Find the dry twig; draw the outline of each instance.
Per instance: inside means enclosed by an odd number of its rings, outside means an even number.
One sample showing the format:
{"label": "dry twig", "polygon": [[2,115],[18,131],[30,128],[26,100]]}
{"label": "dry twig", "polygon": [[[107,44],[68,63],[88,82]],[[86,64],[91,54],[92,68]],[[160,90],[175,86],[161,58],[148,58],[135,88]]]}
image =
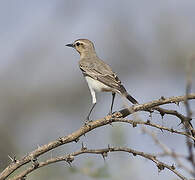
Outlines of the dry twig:
{"label": "dry twig", "polygon": [[36,167],[32,166],[30,167],[26,170],[19,174],[19,175],[9,179],[10,180],[19,180],[24,177],[25,177],[30,173],[36,169],[50,164],[53,163],[61,161],[65,161],[69,163],[73,163],[72,162],[76,156],[87,153],[88,154],[99,154],[103,156],[104,158],[107,157],[108,153],[111,152],[125,152],[133,154],[133,156],[140,156],[149,160],[153,161],[156,165],[159,171],[161,171],[165,169],[165,168],[171,171],[175,174],[181,179],[183,180],[187,180],[187,178],[177,171],[173,165],[169,165],[158,160],[154,155],[138,151],[129,148],[123,147],[107,147],[109,148],[101,149],[86,149],[88,148],[83,149],[83,148],[79,151],[63,156],[49,159],[49,160],[43,162],[39,162],[39,165]]}
{"label": "dry twig", "polygon": [[[92,130],[102,126],[104,126],[113,122],[113,121],[117,122],[121,122],[125,121],[121,119],[135,112],[140,111],[148,111],[153,108],[157,107],[164,104],[174,103],[178,103],[184,101],[186,98],[186,96],[176,96],[178,97],[163,98],[147,103],[133,106],[123,109],[120,111],[115,113],[111,116],[109,115],[103,118],[89,123],[71,134],[64,137],[58,138],[58,139],[40,147],[39,147],[22,158],[13,162],[5,169],[3,171],[0,175],[0,180],[4,180],[6,178],[16,170],[22,166],[30,162],[34,162],[34,167],[35,169],[41,165],[36,160],[39,156],[43,154],[64,144],[66,144],[74,141],[78,141],[80,136],[84,135]],[[194,137],[187,133],[178,131],[164,127],[147,122],[140,122],[140,124],[148,125],[159,129],[163,129],[171,132],[179,134],[184,135],[194,140]],[[187,96],[188,100],[193,99],[195,99],[195,93],[192,93]],[[135,124],[134,122],[130,120],[126,120],[126,122]],[[168,169],[172,169],[169,167],[167,166]],[[166,166],[167,165],[163,165],[163,167]]]}

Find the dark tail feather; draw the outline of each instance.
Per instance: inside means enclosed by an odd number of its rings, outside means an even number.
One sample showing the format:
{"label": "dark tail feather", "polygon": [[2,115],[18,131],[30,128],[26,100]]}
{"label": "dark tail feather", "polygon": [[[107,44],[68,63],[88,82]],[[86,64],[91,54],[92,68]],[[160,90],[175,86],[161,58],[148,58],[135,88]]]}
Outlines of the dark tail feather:
{"label": "dark tail feather", "polygon": [[132,96],[127,93],[126,98],[131,102],[134,104],[139,104]]}
{"label": "dark tail feather", "polygon": [[136,101],[138,100],[136,100],[130,95],[128,93],[124,87],[125,86],[121,86],[120,89],[120,93],[128,99],[131,103],[136,104],[140,104]]}

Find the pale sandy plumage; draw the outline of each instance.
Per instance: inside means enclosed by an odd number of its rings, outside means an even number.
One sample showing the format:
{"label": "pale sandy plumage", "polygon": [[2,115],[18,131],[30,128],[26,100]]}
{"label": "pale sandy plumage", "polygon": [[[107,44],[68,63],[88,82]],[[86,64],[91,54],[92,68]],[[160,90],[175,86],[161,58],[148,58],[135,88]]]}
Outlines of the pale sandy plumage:
{"label": "pale sandy plumage", "polygon": [[95,51],[95,49],[93,43],[87,39],[78,39],[72,44],[67,44],[67,46],[75,48],[79,53],[80,55],[79,66],[82,72],[85,77],[89,87],[92,97],[92,99],[93,105],[87,118],[88,119],[96,103],[96,97],[95,92],[102,92],[100,91],[112,92],[113,97],[112,100],[111,109],[110,113],[112,113],[112,109],[114,101],[115,93],[119,93],[121,95],[125,97],[134,104],[138,103],[133,97],[128,94],[126,90],[117,76],[112,70],[109,65],[100,59],[98,57]]}

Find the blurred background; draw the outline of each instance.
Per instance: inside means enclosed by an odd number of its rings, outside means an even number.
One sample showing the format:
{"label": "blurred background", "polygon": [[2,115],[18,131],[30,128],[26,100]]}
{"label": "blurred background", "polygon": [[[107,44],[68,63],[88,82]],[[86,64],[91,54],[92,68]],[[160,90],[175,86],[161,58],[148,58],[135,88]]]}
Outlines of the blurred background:
{"label": "blurred background", "polygon": [[[195,0],[184,1],[180,0],[162,0],[158,1],[152,0],[146,1],[142,0],[106,1],[92,1],[88,0],[78,1],[65,0],[50,1],[0,0],[0,7],[0,82],[1,86],[0,91],[0,171],[10,163],[8,156],[19,158],[38,147],[76,130],[82,126],[91,105],[91,97],[86,83],[78,66],[79,54],[72,49],[63,46],[80,38],[88,38],[94,42],[98,56],[108,63],[118,75],[128,91],[141,103],[147,102],[162,97],[184,95],[186,82],[186,63],[195,50]],[[76,158],[71,169],[63,162],[54,164],[37,170],[28,176],[28,179],[42,180],[79,179],[110,179],[114,180],[131,178],[135,180],[148,179],[176,179],[175,175],[166,170],[159,173],[157,167],[151,162],[139,157],[130,156],[124,153],[109,154],[105,162],[99,155],[83,155]],[[160,152],[160,150],[149,137],[141,132],[140,125],[136,128],[123,124],[116,124],[108,126],[97,129],[89,133],[78,142],[62,146],[53,151],[48,153],[48,157],[62,155],[80,149],[82,141],[89,148],[105,148],[109,144],[113,146],[127,146],[134,149],[151,153]],[[181,153],[186,153],[185,140],[181,136],[155,130],[159,139],[172,149]],[[98,103],[91,117],[93,119],[104,117],[108,112],[111,101],[111,94],[98,94]],[[170,127],[181,130],[180,121],[174,117],[166,116],[162,120],[160,115],[154,114],[151,121]],[[124,105],[124,101],[118,96],[114,106],[114,110],[120,110]],[[174,105],[168,105],[163,107],[175,109],[185,114],[185,109],[182,104],[178,107]],[[149,119],[149,113],[139,113],[138,116],[144,120]],[[192,91],[195,92],[195,66],[194,66]],[[195,109],[195,102],[191,100],[191,108]],[[165,162],[172,163],[168,157]]]}

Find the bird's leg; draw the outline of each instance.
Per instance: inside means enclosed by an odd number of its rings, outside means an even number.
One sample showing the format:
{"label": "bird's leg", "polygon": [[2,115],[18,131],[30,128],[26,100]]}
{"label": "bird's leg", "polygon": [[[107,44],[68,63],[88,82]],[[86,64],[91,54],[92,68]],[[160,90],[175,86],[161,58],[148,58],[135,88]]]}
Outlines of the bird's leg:
{"label": "bird's leg", "polygon": [[93,104],[87,116],[85,123],[86,124],[91,121],[93,120],[89,120],[89,118],[96,104],[97,103],[93,103]]}
{"label": "bird's leg", "polygon": [[112,92],[112,99],[110,111],[110,112],[107,114],[112,115],[113,106],[116,93],[114,92]]}
{"label": "bird's leg", "polygon": [[89,87],[91,93],[92,99],[93,104],[87,116],[85,123],[86,124],[91,121],[93,120],[89,120],[90,115],[92,112],[96,104],[96,97],[94,89],[90,86]]}

